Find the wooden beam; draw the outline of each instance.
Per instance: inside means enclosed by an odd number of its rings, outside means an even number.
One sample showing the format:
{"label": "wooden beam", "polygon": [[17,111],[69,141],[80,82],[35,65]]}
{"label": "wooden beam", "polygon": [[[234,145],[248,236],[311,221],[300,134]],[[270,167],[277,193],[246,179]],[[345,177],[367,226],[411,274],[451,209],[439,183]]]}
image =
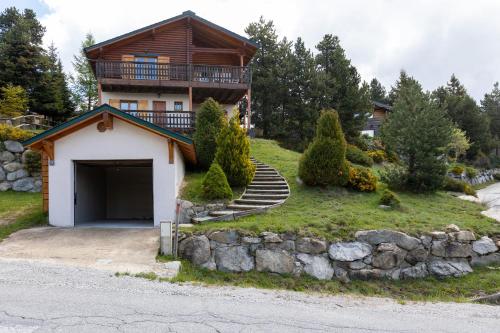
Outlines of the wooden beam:
{"label": "wooden beam", "polygon": [[239,54],[241,53],[239,49],[224,48],[220,48],[200,47],[192,47],[192,53],[203,53],[222,54]]}
{"label": "wooden beam", "polygon": [[247,94],[247,122],[248,120],[247,126],[247,130],[250,131],[251,125],[251,89],[248,89]]}
{"label": "wooden beam", "polygon": [[105,128],[105,129],[109,129],[112,130],[113,128],[113,117],[110,113],[106,112],[104,112],[103,115],[103,120]]}
{"label": "wooden beam", "polygon": [[168,139],[168,150],[169,160],[169,164],[174,164],[174,143],[172,139]]}
{"label": "wooden beam", "polygon": [[49,183],[48,168],[48,158],[47,154],[43,151],[42,152],[41,174],[42,178],[42,191],[43,213],[47,213],[49,209],[49,186],[48,181]]}
{"label": "wooden beam", "polygon": [[42,143],[42,148],[43,150],[47,155],[50,160],[54,160],[54,144],[53,142],[48,140],[44,140]]}
{"label": "wooden beam", "polygon": [[103,104],[102,99],[102,86],[100,80],[99,80],[97,84],[98,92],[98,106],[102,105]]}

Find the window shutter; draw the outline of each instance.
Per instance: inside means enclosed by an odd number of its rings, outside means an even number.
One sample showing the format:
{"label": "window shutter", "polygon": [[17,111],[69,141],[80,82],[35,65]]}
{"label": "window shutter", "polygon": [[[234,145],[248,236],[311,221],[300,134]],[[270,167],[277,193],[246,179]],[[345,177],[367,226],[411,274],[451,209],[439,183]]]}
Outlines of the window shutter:
{"label": "window shutter", "polygon": [[169,78],[169,69],[170,57],[166,56],[158,56],[157,60],[158,64],[158,75],[160,80],[168,80]]}
{"label": "window shutter", "polygon": [[133,55],[122,55],[122,61],[125,62],[133,62],[135,60],[135,56]]}
{"label": "window shutter", "polygon": [[120,109],[120,100],[118,99],[109,99],[109,105],[118,109]]}
{"label": "window shutter", "polygon": [[166,56],[158,56],[158,63],[164,64],[165,63],[170,63],[170,57]]}
{"label": "window shutter", "polygon": [[147,110],[149,109],[148,104],[148,100],[139,100],[138,103],[138,110]]}

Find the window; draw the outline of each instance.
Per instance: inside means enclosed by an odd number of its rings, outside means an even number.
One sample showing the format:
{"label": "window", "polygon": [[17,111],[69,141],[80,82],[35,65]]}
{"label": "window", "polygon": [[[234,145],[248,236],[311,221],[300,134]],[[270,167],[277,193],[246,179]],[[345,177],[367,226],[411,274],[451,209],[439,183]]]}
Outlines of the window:
{"label": "window", "polygon": [[137,101],[133,101],[121,100],[120,103],[120,109],[124,111],[137,111],[138,109],[138,103]]}
{"label": "window", "polygon": [[181,101],[175,101],[174,104],[174,111],[183,111],[183,102]]}

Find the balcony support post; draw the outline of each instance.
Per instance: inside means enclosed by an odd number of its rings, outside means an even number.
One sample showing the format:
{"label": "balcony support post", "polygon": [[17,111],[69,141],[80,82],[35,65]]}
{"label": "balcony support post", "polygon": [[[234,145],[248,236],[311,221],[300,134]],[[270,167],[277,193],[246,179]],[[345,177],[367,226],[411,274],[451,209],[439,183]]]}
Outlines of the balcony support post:
{"label": "balcony support post", "polygon": [[251,124],[251,91],[250,87],[247,91],[247,131],[250,132]]}
{"label": "balcony support post", "polygon": [[193,111],[193,100],[192,91],[192,87],[190,87],[192,86],[188,87],[189,101],[189,111]]}

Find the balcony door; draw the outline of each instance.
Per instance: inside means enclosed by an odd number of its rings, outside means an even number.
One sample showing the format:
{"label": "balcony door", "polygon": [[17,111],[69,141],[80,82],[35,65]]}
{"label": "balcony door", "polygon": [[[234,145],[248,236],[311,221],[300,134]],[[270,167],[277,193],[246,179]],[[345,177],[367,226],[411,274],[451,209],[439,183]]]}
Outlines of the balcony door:
{"label": "balcony door", "polygon": [[158,78],[157,57],[135,56],[136,70],[136,79],[143,80],[155,80]]}
{"label": "balcony door", "polygon": [[165,125],[167,121],[166,106],[166,101],[153,101],[153,123],[159,126],[160,126],[164,127],[164,123]]}

